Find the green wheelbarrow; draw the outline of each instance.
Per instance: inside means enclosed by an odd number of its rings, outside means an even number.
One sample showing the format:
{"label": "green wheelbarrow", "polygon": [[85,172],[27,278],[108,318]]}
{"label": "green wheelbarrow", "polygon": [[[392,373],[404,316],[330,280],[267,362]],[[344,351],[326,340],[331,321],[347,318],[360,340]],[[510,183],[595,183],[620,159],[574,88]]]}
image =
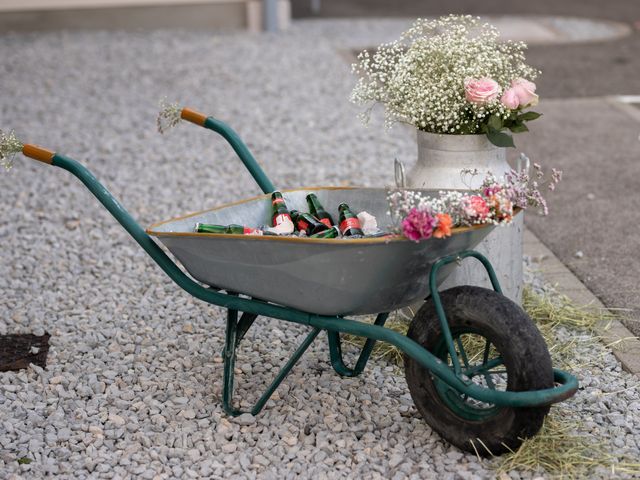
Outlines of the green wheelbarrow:
{"label": "green wheelbarrow", "polygon": [[[401,237],[346,239],[326,239],[193,233],[195,222],[260,226],[270,220],[270,194],[275,188],[236,133],[224,123],[186,108],[181,110],[181,118],[216,132],[229,142],[265,194],[251,199],[155,224],[145,231],[89,171],[73,159],[33,145],[23,145],[23,155],[69,171],[78,178],[177,285],[198,299],[228,309],[224,351],[223,407],[230,416],[245,413],[233,406],[234,368],[237,347],[259,315],[308,326],[312,329],[249,412],[256,416],[273,393],[320,333],[326,331],[331,365],[340,376],[353,377],[363,372],[376,341],[388,342],[404,352],[406,381],[418,411],[433,429],[456,447],[482,455],[497,454],[517,448],[525,438],[537,434],[551,405],[572,396],[579,386],[575,377],[553,367],[545,342],[526,312],[502,295],[493,267],[485,256],[472,250],[489,232],[493,226],[460,227],[448,238],[413,242]],[[328,210],[345,201],[356,211],[367,211],[377,217],[383,229],[390,220],[385,189],[316,187],[283,191],[288,207],[303,210],[305,194],[313,191]],[[492,282],[493,290],[463,285],[439,293],[438,285],[461,261],[480,261]],[[406,336],[383,326],[390,312],[426,299],[425,303],[414,316]],[[366,338],[354,366],[348,367],[343,360],[341,338],[343,334]],[[345,317],[375,313],[373,325]],[[187,276],[152,237],[156,237],[187,270]]]}

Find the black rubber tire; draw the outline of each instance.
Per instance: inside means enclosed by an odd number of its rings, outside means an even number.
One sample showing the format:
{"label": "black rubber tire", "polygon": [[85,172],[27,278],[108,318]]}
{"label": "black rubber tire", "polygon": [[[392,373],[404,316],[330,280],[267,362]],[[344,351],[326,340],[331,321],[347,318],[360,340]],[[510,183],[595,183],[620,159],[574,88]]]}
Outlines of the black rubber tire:
{"label": "black rubber tire", "polygon": [[[552,363],[545,341],[528,315],[517,305],[502,295],[494,291],[472,286],[460,286],[441,292],[441,300],[452,334],[470,329],[489,340],[502,356],[507,377],[506,389],[512,391],[523,391],[549,388],[554,385]],[[535,435],[541,428],[550,406],[527,408],[495,407],[497,411],[488,418],[473,420],[461,417],[446,404],[437,389],[432,374],[413,359],[405,355],[405,374],[412,398],[420,414],[433,429],[449,442],[461,449],[485,456],[496,455],[517,449],[525,438]],[[433,301],[429,299],[414,316],[407,335],[432,353],[436,349],[442,350],[442,336],[439,321]],[[444,361],[448,358],[447,354],[441,356]]]}

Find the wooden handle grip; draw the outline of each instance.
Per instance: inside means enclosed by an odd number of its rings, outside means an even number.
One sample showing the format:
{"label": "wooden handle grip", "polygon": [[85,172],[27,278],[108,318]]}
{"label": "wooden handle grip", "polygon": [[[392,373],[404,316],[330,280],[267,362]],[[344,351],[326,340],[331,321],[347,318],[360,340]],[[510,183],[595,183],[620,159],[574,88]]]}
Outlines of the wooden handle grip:
{"label": "wooden handle grip", "polygon": [[189,108],[184,108],[181,112],[181,118],[185,120],[193,123],[200,126],[204,126],[207,116],[203,114]]}
{"label": "wooden handle grip", "polygon": [[51,151],[36,145],[28,144],[23,145],[22,153],[26,156],[30,158],[34,159],[47,164],[52,164],[55,153]]}

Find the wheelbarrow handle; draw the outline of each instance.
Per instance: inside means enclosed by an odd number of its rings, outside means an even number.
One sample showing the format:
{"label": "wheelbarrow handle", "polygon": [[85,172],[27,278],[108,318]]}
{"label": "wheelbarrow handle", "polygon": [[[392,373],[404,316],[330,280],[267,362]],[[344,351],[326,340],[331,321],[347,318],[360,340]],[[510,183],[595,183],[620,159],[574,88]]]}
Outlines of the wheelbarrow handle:
{"label": "wheelbarrow handle", "polygon": [[22,152],[25,156],[39,161],[48,164],[52,164],[55,153],[49,150],[39,146],[31,144],[24,144],[23,147]]}
{"label": "wheelbarrow handle", "polygon": [[235,131],[225,123],[210,116],[198,112],[189,108],[183,108],[181,111],[181,118],[197,125],[214,131],[226,139],[260,187],[264,193],[271,193],[277,189],[264,172],[246,145]]}
{"label": "wheelbarrow handle", "polygon": [[207,117],[207,115],[201,113],[194,110],[190,108],[184,107],[181,112],[181,117],[182,119],[190,122],[202,127],[204,127]]}
{"label": "wheelbarrow handle", "polygon": [[32,144],[23,144],[22,149],[23,155],[33,159],[68,171],[84,184],[84,185],[113,216],[125,230],[175,283],[188,293],[199,299],[212,304],[231,309],[274,318],[291,321],[309,326],[312,315],[308,313],[254,299],[245,298],[220,292],[215,289],[204,287],[186,275],[181,269],[143,229],[133,218],[129,213],[97,178],[82,164],[69,157]]}
{"label": "wheelbarrow handle", "polygon": [[66,170],[78,178],[97,199],[113,216],[131,236],[175,283],[193,296],[212,304],[237,310],[284,319],[295,319],[308,324],[309,314],[251,299],[226,294],[204,287],[188,277],[132,217],[129,213],[106,188],[96,178],[86,167],[69,157],[32,144],[24,144],[22,151],[23,155],[38,161]]}

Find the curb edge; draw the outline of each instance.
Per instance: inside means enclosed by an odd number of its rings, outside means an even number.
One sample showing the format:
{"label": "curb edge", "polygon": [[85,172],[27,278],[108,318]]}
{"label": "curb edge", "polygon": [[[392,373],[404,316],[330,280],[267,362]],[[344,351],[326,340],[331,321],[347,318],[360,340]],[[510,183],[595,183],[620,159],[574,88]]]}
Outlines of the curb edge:
{"label": "curb edge", "polygon": [[[601,309],[608,309],[529,229],[525,228],[524,235],[524,254],[530,256],[537,265],[543,277],[561,294],[566,296],[579,305],[588,305]],[[605,344],[620,362],[624,370],[640,377],[640,339],[632,334],[617,318],[610,321],[602,321],[596,327],[597,332]]]}

